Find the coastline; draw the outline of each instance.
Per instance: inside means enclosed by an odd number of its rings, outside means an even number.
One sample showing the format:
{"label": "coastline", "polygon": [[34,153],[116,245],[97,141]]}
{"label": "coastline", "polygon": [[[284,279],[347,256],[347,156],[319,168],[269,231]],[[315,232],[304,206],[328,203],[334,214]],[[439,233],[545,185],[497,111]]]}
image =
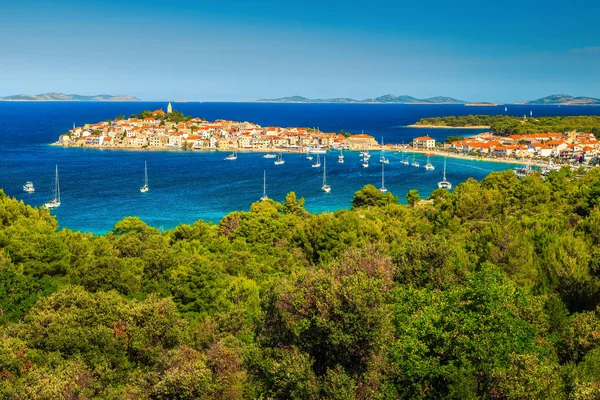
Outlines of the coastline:
{"label": "coastline", "polygon": [[410,124],[412,125],[407,125],[403,127],[406,128],[415,128],[424,129],[422,128],[431,129],[489,129],[492,127],[488,126],[465,126],[453,127],[449,126],[429,125],[422,125]]}
{"label": "coastline", "polygon": [[[186,150],[161,147],[150,147],[146,148],[132,147],[102,147],[80,146],[65,146],[53,143],[48,146],[79,149],[119,151],[153,151],[158,152],[162,151],[201,152],[220,152],[225,154],[234,152],[241,153],[266,153],[307,154],[309,153],[293,149],[219,149],[213,148],[191,149]],[[473,161],[478,161],[520,165],[530,164],[534,166],[546,167],[549,164],[540,160],[528,159],[520,159],[520,160],[505,158],[496,158],[482,157],[478,158],[473,155],[445,152],[438,150],[416,150],[415,148],[414,153],[418,154],[430,154],[436,156]],[[386,151],[397,152],[413,153],[412,148],[407,148],[403,150],[399,145],[395,147],[385,148]],[[363,149],[344,149],[345,152],[358,152],[363,151]],[[382,147],[371,147],[366,150],[373,151],[381,151]],[[328,149],[327,152],[336,152],[340,149]],[[311,152],[310,154],[317,154]]]}

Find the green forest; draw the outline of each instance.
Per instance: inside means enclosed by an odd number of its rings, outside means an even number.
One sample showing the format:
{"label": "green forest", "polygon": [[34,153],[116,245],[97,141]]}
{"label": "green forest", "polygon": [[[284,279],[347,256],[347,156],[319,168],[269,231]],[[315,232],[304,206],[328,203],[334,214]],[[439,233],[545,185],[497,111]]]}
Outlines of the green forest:
{"label": "green forest", "polygon": [[468,115],[466,116],[449,116],[443,117],[423,118],[416,122],[415,125],[424,125],[458,127],[489,126],[492,132],[499,135],[560,132],[576,131],[589,133],[600,134],[600,116],[576,116],[530,117],[525,118],[501,115],[489,116],[491,115]]}
{"label": "green forest", "polygon": [[307,213],[303,199],[290,192],[282,203],[269,200],[252,204],[249,212],[232,212],[216,224],[200,221],[161,232],[135,217],[125,218],[104,236],[59,229],[56,219],[45,209],[32,208],[0,192],[0,399],[600,399],[600,169],[572,171],[564,168],[543,178],[538,173],[519,180],[512,171],[492,173],[480,182],[470,179],[449,192],[441,188],[431,193],[432,204],[421,204],[416,190],[407,195],[408,204],[398,204],[398,197],[369,185],[356,192],[349,210],[320,214]]}

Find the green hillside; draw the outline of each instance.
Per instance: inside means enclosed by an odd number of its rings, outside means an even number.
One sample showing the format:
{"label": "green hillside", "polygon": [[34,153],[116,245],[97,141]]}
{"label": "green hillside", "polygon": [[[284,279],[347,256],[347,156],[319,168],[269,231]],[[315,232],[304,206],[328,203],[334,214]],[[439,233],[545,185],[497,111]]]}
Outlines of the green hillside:
{"label": "green hillside", "polygon": [[518,180],[512,171],[491,174],[482,181],[467,180],[452,191],[434,190],[431,205],[421,203],[415,190],[406,195],[410,205],[397,204],[398,198],[368,185],[354,194],[352,209],[316,215],[306,212],[303,200],[290,193],[282,203],[271,201],[253,203],[249,212],[232,212],[217,225],[200,221],[162,233],[134,217],[123,218],[108,235],[91,235],[59,228],[48,210],[32,208],[0,193],[0,399],[402,399],[594,399],[600,396],[600,171],[551,171],[546,180],[537,174]]}

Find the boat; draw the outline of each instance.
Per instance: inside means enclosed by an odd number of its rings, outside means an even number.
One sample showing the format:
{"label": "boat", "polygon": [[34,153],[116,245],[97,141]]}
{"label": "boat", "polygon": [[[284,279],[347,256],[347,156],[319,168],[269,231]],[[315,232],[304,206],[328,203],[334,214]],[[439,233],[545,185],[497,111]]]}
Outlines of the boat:
{"label": "boat", "polygon": [[56,166],[55,185],[55,195],[54,199],[47,202],[43,205],[47,208],[56,208],[60,206],[61,205],[60,196],[59,176],[58,173],[58,166]]}
{"label": "boat", "polygon": [[344,157],[343,152],[341,147],[340,149],[340,153],[338,157],[338,163],[344,163]]}
{"label": "boat", "polygon": [[145,161],[145,182],[144,186],[141,187],[140,190],[141,193],[145,193],[148,192],[149,188],[148,183],[147,166],[147,164]]}
{"label": "boat", "polygon": [[413,158],[412,156],[413,161],[412,161],[411,165],[415,167],[419,167],[420,165],[415,159],[415,150],[413,146]]}
{"label": "boat", "polygon": [[364,157],[367,161],[369,159],[371,155],[370,155],[368,150],[366,150]]}
{"label": "boat", "polygon": [[323,181],[322,190],[327,193],[328,193],[331,191],[331,187],[326,183],[326,159],[324,156],[324,160],[323,177]]}
{"label": "boat", "polygon": [[505,105],[504,111],[507,112],[507,107]]}
{"label": "boat", "polygon": [[23,186],[23,190],[28,193],[32,193],[36,191],[35,190],[34,186],[32,182],[29,181]]}
{"label": "boat", "polygon": [[274,164],[277,165],[282,165],[286,162],[283,159],[282,153],[280,153],[280,154],[276,161],[274,161]]}
{"label": "boat", "polygon": [[319,155],[318,153],[317,155],[317,160],[312,165],[313,168],[317,168],[321,166]]}
{"label": "boat", "polygon": [[231,154],[226,157],[225,160],[237,160],[237,152],[235,152]]}
{"label": "boat", "polygon": [[268,153],[264,155],[263,158],[270,159],[278,158],[277,157],[277,155],[273,153]]}
{"label": "boat", "polygon": [[363,160],[362,164],[363,168],[367,168],[369,165],[368,160],[365,156],[365,158],[363,158]]}
{"label": "boat", "polygon": [[381,188],[378,190],[383,193],[384,193],[388,191],[386,187],[385,189],[384,176],[384,169],[385,163],[382,162],[381,164],[382,166],[382,181]]}
{"label": "boat", "polygon": [[404,151],[402,151],[401,154],[401,164],[405,165],[409,165],[409,163],[408,159],[405,159],[404,156]]}
{"label": "boat", "polygon": [[530,165],[529,161],[528,161],[525,166],[518,167],[514,170],[518,178],[522,178],[527,176],[532,173],[532,169]]}
{"label": "boat", "polygon": [[432,171],[436,168],[429,162],[429,154],[427,157],[427,164],[425,165],[425,169],[428,171]]}
{"label": "boat", "polygon": [[439,182],[438,183],[438,188],[440,188],[449,190],[452,188],[452,184],[446,179],[446,156],[444,159],[443,179],[443,180]]}
{"label": "boat", "polygon": [[260,199],[261,201],[265,201],[269,199],[268,198],[266,192],[266,170],[264,170],[263,179],[263,195]]}
{"label": "boat", "polygon": [[306,159],[311,160],[313,160],[313,156],[309,154],[307,154]]}
{"label": "boat", "polygon": [[382,139],[382,145],[381,143],[382,149],[380,153],[380,162],[384,164],[389,164],[389,160],[385,157],[384,153],[385,153],[384,143],[383,140],[383,136]]}

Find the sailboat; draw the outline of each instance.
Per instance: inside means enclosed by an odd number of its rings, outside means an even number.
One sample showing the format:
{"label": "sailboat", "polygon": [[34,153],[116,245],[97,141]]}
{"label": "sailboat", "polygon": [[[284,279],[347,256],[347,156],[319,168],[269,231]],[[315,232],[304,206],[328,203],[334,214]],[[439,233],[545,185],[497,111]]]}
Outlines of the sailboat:
{"label": "sailboat", "polygon": [[281,152],[277,160],[275,161],[274,162],[275,165],[282,165],[286,162],[283,159],[282,153]]}
{"label": "sailboat", "polygon": [[443,180],[439,182],[438,183],[438,187],[441,188],[449,190],[452,188],[452,184],[446,179],[446,156],[444,159],[444,160]]}
{"label": "sailboat", "polygon": [[415,159],[415,151],[413,146],[413,160],[411,164],[411,165],[415,167],[419,167],[420,165]]}
{"label": "sailboat", "polygon": [[405,165],[409,165],[409,163],[408,159],[405,159],[404,156],[404,152],[405,154],[404,148],[401,152],[401,164]]}
{"label": "sailboat", "polygon": [[277,158],[277,155],[273,153],[268,153],[264,155],[263,158],[272,159]]}
{"label": "sailboat", "polygon": [[338,163],[344,163],[344,157],[343,152],[341,147],[340,149],[340,153],[338,157]]}
{"label": "sailboat", "polygon": [[427,157],[427,164],[425,165],[425,169],[429,171],[433,171],[435,168],[429,161],[429,154]]}
{"label": "sailboat", "polygon": [[264,170],[263,181],[263,196],[259,199],[262,201],[268,200],[268,198],[266,192],[266,170]]}
{"label": "sailboat", "polygon": [[32,182],[28,181],[23,187],[23,190],[28,193],[34,193],[35,191],[35,190],[34,186]]}
{"label": "sailboat", "polygon": [[384,193],[388,191],[386,187],[385,189],[384,174],[384,169],[385,163],[382,162],[381,164],[382,166],[382,183],[381,185],[380,192]]}
{"label": "sailboat", "polygon": [[60,206],[61,205],[60,196],[59,175],[58,177],[58,166],[56,166],[55,185],[55,195],[54,199],[44,204],[45,208],[55,208]]}
{"label": "sailboat", "polygon": [[323,182],[322,189],[324,192],[328,193],[331,191],[331,187],[326,183],[326,159],[324,156],[324,161],[323,178]]}
{"label": "sailboat", "polygon": [[145,182],[144,186],[140,188],[140,192],[143,193],[149,192],[147,191],[149,190],[148,183],[147,166],[146,160],[145,162]]}
{"label": "sailboat", "polygon": [[363,158],[363,160],[362,164],[363,168],[367,168],[369,166],[368,159],[365,155]]}
{"label": "sailboat", "polygon": [[225,160],[237,160],[237,152],[233,152],[235,153],[232,153],[225,158]]}
{"label": "sailboat", "polygon": [[507,107],[505,105],[504,111],[507,112]]}
{"label": "sailboat", "polygon": [[317,168],[321,166],[319,155],[320,154],[317,154],[317,158],[316,162],[312,164],[312,166],[313,168]]}
{"label": "sailboat", "polygon": [[380,153],[380,162],[384,164],[388,164],[389,162],[389,160],[385,157],[384,153],[385,153],[384,143],[383,140],[383,136],[382,138],[382,142],[381,147],[382,145],[382,149]]}

